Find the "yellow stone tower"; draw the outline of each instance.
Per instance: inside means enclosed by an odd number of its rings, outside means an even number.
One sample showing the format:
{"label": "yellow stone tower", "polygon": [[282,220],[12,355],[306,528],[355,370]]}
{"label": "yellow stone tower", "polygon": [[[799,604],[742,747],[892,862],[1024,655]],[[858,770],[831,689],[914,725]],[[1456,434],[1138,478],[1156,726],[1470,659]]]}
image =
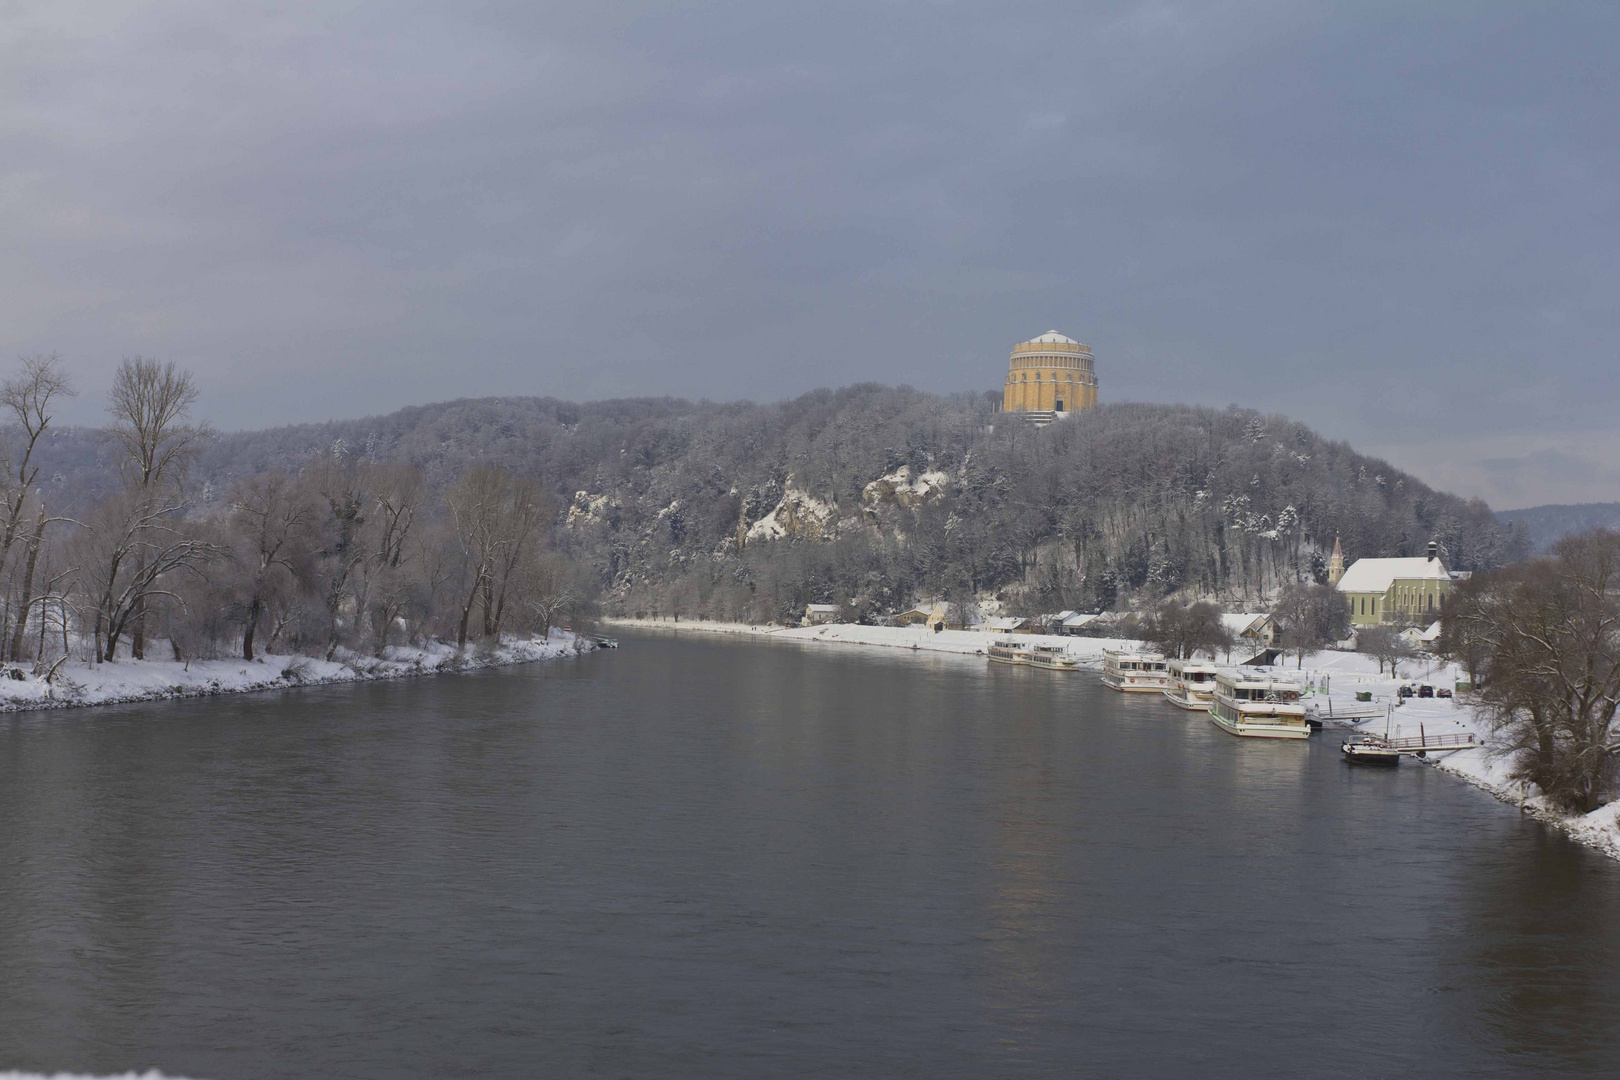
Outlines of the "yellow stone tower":
{"label": "yellow stone tower", "polygon": [[1045,414],[1036,418],[1048,420],[1060,414],[1093,408],[1098,402],[1098,385],[1091,348],[1053,330],[1015,346],[1011,354],[1003,398],[1003,411]]}

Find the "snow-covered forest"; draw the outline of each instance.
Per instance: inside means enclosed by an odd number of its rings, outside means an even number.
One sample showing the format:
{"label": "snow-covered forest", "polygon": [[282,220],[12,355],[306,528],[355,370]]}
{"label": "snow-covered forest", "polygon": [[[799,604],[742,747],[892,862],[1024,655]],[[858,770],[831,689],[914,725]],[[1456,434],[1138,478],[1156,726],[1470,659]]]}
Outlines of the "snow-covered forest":
{"label": "snow-covered forest", "polygon": [[[418,580],[395,601],[394,623],[458,638],[465,606],[448,598],[471,587],[455,500],[478,469],[520,487],[536,508],[528,557],[546,556],[572,596],[590,591],[608,610],[754,621],[794,621],[809,602],[838,603],[853,620],[904,607],[920,598],[998,597],[1012,611],[1141,607],[1167,596],[1204,597],[1245,608],[1269,602],[1286,582],[1322,578],[1335,534],[1348,558],[1420,554],[1434,538],[1452,569],[1485,569],[1525,557],[1524,531],[1497,521],[1484,502],[1459,499],[1282,417],[1242,410],[1117,403],[1039,429],[995,409],[993,395],[938,396],[908,388],[861,385],[769,405],[645,399],[576,404],[541,398],[487,398],[422,406],[379,417],[200,438],[187,472],[185,505],[173,512],[191,528],[257,521],[283,490],[311,491],[325,535],[344,526],[331,507],[352,504],[368,530],[381,529],[396,489],[412,492]],[[44,500],[65,510],[118,496],[121,444],[99,431],[56,431],[45,448]],[[393,589],[342,573],[348,600],[325,599],[314,615],[278,607],[280,633],[328,640],[352,605]],[[177,598],[206,609],[239,613],[240,595]],[[210,539],[209,560],[239,559],[244,539]],[[238,623],[222,617],[203,636],[228,637]],[[310,540],[324,559],[348,540]],[[494,594],[476,597],[478,610],[502,610]],[[199,583],[219,579],[218,563],[214,570],[183,575]],[[61,524],[63,543],[81,527]]]}

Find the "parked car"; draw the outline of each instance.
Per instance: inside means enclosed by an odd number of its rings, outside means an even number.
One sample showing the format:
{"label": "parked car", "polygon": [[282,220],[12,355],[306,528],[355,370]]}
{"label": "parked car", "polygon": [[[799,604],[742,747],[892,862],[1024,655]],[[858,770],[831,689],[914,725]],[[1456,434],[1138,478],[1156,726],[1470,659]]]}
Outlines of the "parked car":
{"label": "parked car", "polygon": [[1453,698],[1453,691],[1443,687],[1436,690],[1436,696],[1440,698]]}
{"label": "parked car", "polygon": [[1424,684],[1418,688],[1417,696],[1421,698],[1433,698],[1435,695],[1435,689],[1432,685]]}
{"label": "parked car", "polygon": [[1416,692],[1413,686],[1409,684],[1403,684],[1398,689],[1397,693],[1400,698],[1406,698],[1414,696]]}

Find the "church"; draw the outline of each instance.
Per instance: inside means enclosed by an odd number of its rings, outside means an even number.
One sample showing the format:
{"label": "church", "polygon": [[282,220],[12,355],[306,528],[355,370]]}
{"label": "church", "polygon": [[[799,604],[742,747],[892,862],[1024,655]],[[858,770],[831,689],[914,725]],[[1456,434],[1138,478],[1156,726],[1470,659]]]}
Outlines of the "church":
{"label": "church", "polygon": [[1429,542],[1426,557],[1358,559],[1346,569],[1340,544],[1337,536],[1328,567],[1328,583],[1347,598],[1353,627],[1387,624],[1402,625],[1424,624],[1440,617],[1440,610],[1450,590],[1451,578],[1438,553],[1438,544]]}
{"label": "church", "polygon": [[1017,345],[1012,350],[1003,396],[1003,411],[1025,413],[1037,424],[1047,423],[1067,413],[1093,408],[1098,402],[1098,384],[1091,348],[1053,330]]}

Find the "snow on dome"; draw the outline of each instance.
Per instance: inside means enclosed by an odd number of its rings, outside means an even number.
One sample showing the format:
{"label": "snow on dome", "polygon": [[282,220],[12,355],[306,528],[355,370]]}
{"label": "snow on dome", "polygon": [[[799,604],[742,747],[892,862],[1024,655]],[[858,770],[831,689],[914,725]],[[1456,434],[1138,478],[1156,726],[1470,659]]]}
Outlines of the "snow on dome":
{"label": "snow on dome", "polygon": [[1024,344],[1047,343],[1056,343],[1076,345],[1080,343],[1054,330],[1050,330],[1044,334],[1030,340]]}

